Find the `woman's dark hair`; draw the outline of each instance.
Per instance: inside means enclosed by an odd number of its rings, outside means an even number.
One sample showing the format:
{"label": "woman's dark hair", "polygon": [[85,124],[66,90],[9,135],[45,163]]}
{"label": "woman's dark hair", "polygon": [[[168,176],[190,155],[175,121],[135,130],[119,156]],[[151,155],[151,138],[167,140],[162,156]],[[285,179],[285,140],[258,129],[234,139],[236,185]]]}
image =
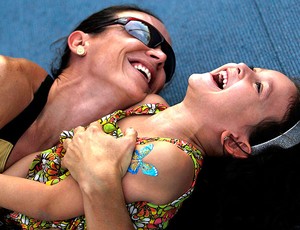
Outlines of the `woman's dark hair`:
{"label": "woman's dark hair", "polygon": [[297,123],[300,119],[300,85],[295,80],[295,85],[297,88],[297,95],[294,97],[290,98],[290,101],[288,109],[286,113],[285,114],[283,121],[281,123],[273,122],[268,122],[264,121],[258,124],[254,129],[251,135],[250,136],[250,142],[251,146],[259,144],[274,138],[284,133],[285,132]]}
{"label": "woman's dark hair", "polygon": [[[145,13],[154,17],[161,21],[158,17],[148,10],[142,9],[135,5],[115,5],[117,6],[112,6],[104,9],[93,14],[81,22],[73,31],[79,30],[85,33],[94,34],[98,34],[104,31],[106,29],[102,25],[114,19],[115,19],[116,14],[126,11],[136,11],[140,12]],[[67,37],[64,37],[53,43],[55,44],[59,42],[63,41],[63,46],[59,53],[61,57],[56,58],[52,64],[51,71],[53,78],[57,78],[61,73],[68,65],[70,57],[71,52],[67,44]]]}

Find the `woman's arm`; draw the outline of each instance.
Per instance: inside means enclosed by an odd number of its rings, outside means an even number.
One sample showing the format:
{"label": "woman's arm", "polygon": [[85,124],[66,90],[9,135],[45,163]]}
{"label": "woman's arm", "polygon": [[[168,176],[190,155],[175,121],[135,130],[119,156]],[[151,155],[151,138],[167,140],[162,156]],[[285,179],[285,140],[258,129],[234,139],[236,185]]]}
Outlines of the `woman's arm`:
{"label": "woman's arm", "polygon": [[34,93],[38,88],[47,75],[47,72],[41,67],[37,64],[26,59],[18,58],[13,58],[1,55],[0,56],[0,115],[0,128],[1,128],[10,121],[26,107],[31,101],[33,97]]}
{"label": "woman's arm", "polygon": [[98,122],[93,122],[86,130],[82,127],[74,130],[75,134],[72,140],[66,140],[64,146],[67,150],[65,157],[63,158],[63,162],[67,167],[78,182],[82,193],[83,198],[85,215],[87,223],[87,228],[90,230],[102,229],[107,230],[125,230],[134,229],[125,204],[125,200],[122,187],[122,178],[125,174],[129,165],[135,145],[137,134],[134,130],[130,129],[127,130],[124,137],[116,139],[108,135],[103,133],[101,126]]}

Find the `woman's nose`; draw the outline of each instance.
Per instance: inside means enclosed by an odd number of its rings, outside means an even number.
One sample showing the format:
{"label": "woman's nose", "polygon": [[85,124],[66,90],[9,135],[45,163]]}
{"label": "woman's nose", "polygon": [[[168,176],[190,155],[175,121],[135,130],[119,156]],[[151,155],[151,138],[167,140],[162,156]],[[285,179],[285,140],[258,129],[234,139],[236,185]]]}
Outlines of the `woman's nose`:
{"label": "woman's nose", "polygon": [[167,55],[162,51],[160,47],[156,47],[156,48],[149,49],[147,52],[148,55],[154,59],[155,59],[156,62],[160,64],[161,63],[163,63],[164,64],[167,58]]}

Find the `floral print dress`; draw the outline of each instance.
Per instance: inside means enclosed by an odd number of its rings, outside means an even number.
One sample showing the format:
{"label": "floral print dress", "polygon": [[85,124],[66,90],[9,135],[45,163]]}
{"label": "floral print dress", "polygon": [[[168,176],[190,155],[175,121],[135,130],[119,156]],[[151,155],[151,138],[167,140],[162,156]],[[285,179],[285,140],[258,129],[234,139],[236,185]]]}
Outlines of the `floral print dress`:
{"label": "floral print dress", "polygon": [[[177,199],[165,205],[158,205],[144,201],[130,203],[126,205],[135,229],[141,230],[144,229],[165,229],[168,225],[170,219],[175,215],[185,199],[189,197],[193,191],[197,176],[202,166],[203,161],[202,152],[190,144],[184,141],[176,139],[156,137],[154,138],[139,137],[137,140],[137,144],[144,144],[155,141],[165,141],[175,145],[191,157],[193,162],[195,171],[193,183],[192,183],[190,188],[181,196]],[[73,131],[64,131],[61,135],[60,140],[60,144],[37,155],[30,167],[27,178],[44,183],[48,185],[53,185],[64,179],[70,175],[69,171],[61,167],[61,159],[63,158],[65,151],[62,144],[66,138],[72,138],[73,134]],[[13,212],[7,216],[8,220],[13,221],[22,226],[23,229],[39,229],[48,228],[71,229],[86,229],[85,217],[81,216],[68,220],[46,221],[35,219],[20,213]],[[147,115],[155,114],[167,108],[167,107],[158,103],[156,104],[145,104],[132,109],[115,111],[115,112],[98,120],[102,125],[105,132],[119,138],[123,135],[116,122],[121,119],[133,115]]]}

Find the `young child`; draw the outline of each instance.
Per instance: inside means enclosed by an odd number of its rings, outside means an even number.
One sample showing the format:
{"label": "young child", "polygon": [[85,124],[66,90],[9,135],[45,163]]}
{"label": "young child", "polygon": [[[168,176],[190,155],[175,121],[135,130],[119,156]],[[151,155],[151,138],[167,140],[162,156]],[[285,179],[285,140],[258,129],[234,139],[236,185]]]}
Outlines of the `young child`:
{"label": "young child", "polygon": [[[240,64],[227,64],[209,73],[192,75],[189,79],[189,83],[185,98],[179,104],[169,107],[164,105],[165,101],[157,95],[154,103],[150,103],[150,98],[146,99],[147,104],[138,105],[125,111],[119,110],[98,120],[106,133],[119,137],[123,135],[121,130],[132,127],[138,132],[136,147],[127,173],[122,180],[124,194],[129,214],[136,229],[166,228],[170,219],[174,216],[181,206],[183,201],[189,197],[193,191],[196,180],[205,156],[218,156],[229,155],[241,158],[247,158],[251,152],[250,138],[258,126],[262,127],[271,122],[282,125],[293,113],[293,107],[299,106],[299,93],[294,83],[287,77],[280,72],[264,69],[251,69],[241,62]],[[61,143],[54,147],[39,153],[31,164],[27,178],[44,183],[39,183],[19,178],[18,183],[13,180],[9,183],[2,178],[6,175],[0,176],[0,182],[3,188],[0,192],[0,206],[16,211],[9,216],[24,228],[47,228],[52,227],[66,229],[84,229],[85,223],[83,204],[80,190],[77,184],[69,174],[68,170],[61,167],[61,159],[64,155],[63,141],[73,135],[73,131],[66,131],[61,134]],[[25,176],[27,167],[32,158],[27,157],[9,168],[4,174],[15,176]]]}

